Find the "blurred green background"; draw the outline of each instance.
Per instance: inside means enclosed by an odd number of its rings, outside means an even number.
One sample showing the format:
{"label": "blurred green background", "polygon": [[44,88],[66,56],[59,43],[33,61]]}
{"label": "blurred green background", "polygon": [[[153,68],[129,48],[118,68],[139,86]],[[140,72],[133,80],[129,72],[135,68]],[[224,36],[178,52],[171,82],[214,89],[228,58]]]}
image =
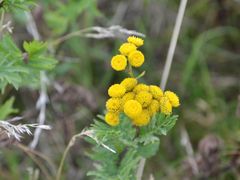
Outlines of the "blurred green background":
{"label": "blurred green background", "polygon": [[[181,105],[177,112],[180,116],[177,126],[170,132],[168,136],[161,139],[160,150],[156,156],[147,161],[144,173],[144,179],[148,180],[152,175],[156,180],[163,179],[237,179],[240,175],[240,151],[239,127],[240,113],[240,16],[240,0],[195,0],[188,2],[166,89],[170,89],[176,92],[180,97]],[[59,62],[55,69],[46,73],[49,79],[48,92],[50,100],[47,107],[47,123],[52,126],[53,130],[43,132],[37,150],[46,155],[57,165],[66,146],[72,136],[91,124],[95,116],[104,112],[105,101],[107,97],[107,89],[112,83],[120,81],[125,75],[124,73],[116,73],[111,69],[110,64],[111,57],[117,53],[119,45],[128,37],[121,35],[110,38],[96,39],[77,36],[56,44],[51,43],[63,36],[76,31],[94,26],[109,27],[115,25],[119,25],[126,29],[135,30],[146,35],[142,49],[146,58],[145,64],[138,71],[147,70],[143,80],[149,84],[160,84],[161,77],[180,1],[168,0],[121,0],[117,1],[103,0],[40,0],[32,9],[32,13],[43,41],[48,41],[50,52]],[[0,179],[7,180],[29,179],[29,173],[34,169],[39,169],[35,161],[16,146],[1,147],[0,158]],[[91,145],[80,139],[71,150],[64,168],[64,179],[92,179],[86,176],[87,171],[94,168],[93,162],[87,157],[86,152],[90,151]],[[9,87],[0,98],[3,103],[8,97],[15,96],[14,107],[19,109],[19,114],[23,116],[26,122],[35,122],[38,115],[35,104],[39,95],[38,88],[21,88],[19,92]],[[22,11],[16,11],[7,17],[11,19],[14,27],[13,36],[20,46],[24,40],[32,40],[25,27],[26,19]],[[21,142],[26,145],[31,141],[31,137],[26,138]],[[45,179],[44,175],[40,171],[40,179]],[[59,88],[65,91],[60,93]]]}

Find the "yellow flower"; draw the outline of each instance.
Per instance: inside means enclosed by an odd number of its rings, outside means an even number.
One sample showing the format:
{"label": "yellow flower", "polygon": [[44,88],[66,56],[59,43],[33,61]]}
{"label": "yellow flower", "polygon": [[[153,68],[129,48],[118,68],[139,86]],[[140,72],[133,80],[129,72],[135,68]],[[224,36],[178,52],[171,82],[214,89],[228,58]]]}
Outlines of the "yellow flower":
{"label": "yellow flower", "polygon": [[120,84],[124,86],[126,89],[126,91],[130,91],[136,86],[137,82],[138,81],[134,78],[125,78]]}
{"label": "yellow flower", "polygon": [[152,100],[150,104],[148,109],[149,109],[150,114],[153,115],[157,112],[159,111],[159,102],[158,101],[154,99],[155,100]]}
{"label": "yellow flower", "polygon": [[161,88],[155,85],[150,85],[149,88],[150,93],[154,96],[152,97],[158,100],[160,100],[160,99],[163,95],[163,91],[160,89]]}
{"label": "yellow flower", "polygon": [[172,113],[172,106],[169,100],[166,96],[162,96],[164,97],[161,97],[160,102],[160,109],[162,113],[168,115]]}
{"label": "yellow flower", "polygon": [[145,109],[136,117],[132,119],[134,125],[135,124],[137,126],[143,126],[147,125],[150,121],[150,116],[149,112]]}
{"label": "yellow flower", "polygon": [[142,52],[137,50],[136,50],[134,51],[133,51],[129,54],[128,59],[130,64],[134,67],[140,67],[144,62],[144,56]]}
{"label": "yellow flower", "polygon": [[138,86],[137,84],[133,90],[133,92],[137,93],[141,91],[149,91],[149,86],[145,84],[138,84]]}
{"label": "yellow flower", "polygon": [[128,117],[133,118],[139,115],[142,111],[142,107],[140,103],[138,101],[134,100],[130,100],[126,102],[124,106],[124,112]]}
{"label": "yellow flower", "polygon": [[105,120],[109,125],[113,126],[117,126],[119,123],[119,114],[117,113],[108,112],[105,116]]}
{"label": "yellow flower", "polygon": [[120,47],[119,49],[120,53],[127,56],[128,54],[137,49],[137,48],[134,44],[130,43],[123,43]]}
{"label": "yellow flower", "polygon": [[145,91],[140,91],[136,96],[136,98],[135,98],[143,107],[147,107],[151,102],[152,100],[152,96],[149,92]]}
{"label": "yellow flower", "polygon": [[106,105],[106,109],[111,112],[119,112],[121,108],[122,102],[120,98],[111,98],[107,100]]}
{"label": "yellow flower", "polygon": [[124,95],[122,98],[122,105],[124,106],[127,101],[132,100],[135,98],[135,93],[131,92],[129,92],[125,94]]}
{"label": "yellow flower", "polygon": [[115,84],[109,87],[111,88],[108,89],[108,93],[110,97],[120,97],[124,95],[126,91],[126,88],[123,86],[119,84]]}
{"label": "yellow flower", "polygon": [[125,69],[127,65],[127,58],[123,55],[116,55],[115,57],[114,55],[111,61],[111,65],[114,70],[119,71],[125,70]]}
{"label": "yellow flower", "polygon": [[131,43],[137,46],[138,47],[142,46],[144,43],[143,39],[133,36],[129,36],[131,37],[128,37],[127,41],[130,43]]}
{"label": "yellow flower", "polygon": [[164,94],[169,100],[172,106],[174,107],[178,107],[180,105],[178,96],[173,92],[169,91],[165,91]]}

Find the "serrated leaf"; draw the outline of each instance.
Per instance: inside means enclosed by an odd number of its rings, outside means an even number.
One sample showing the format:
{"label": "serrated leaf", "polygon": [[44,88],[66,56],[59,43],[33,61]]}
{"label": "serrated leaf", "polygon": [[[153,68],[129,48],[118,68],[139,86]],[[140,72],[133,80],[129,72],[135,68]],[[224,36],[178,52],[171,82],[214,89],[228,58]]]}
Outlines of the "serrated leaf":
{"label": "serrated leaf", "polygon": [[16,54],[20,54],[21,52],[15,44],[12,38],[12,37],[7,34],[8,35],[4,35],[1,40],[0,47],[1,52],[5,52],[5,53],[9,52]]}
{"label": "serrated leaf", "polygon": [[[95,121],[92,127],[98,138],[104,142],[110,147],[114,146],[114,149],[117,149],[115,156],[119,158],[117,162],[115,157],[114,160],[114,164],[110,165],[109,161],[113,161],[111,157],[107,157],[106,154],[101,154],[99,157],[99,151],[94,152],[90,157],[98,157],[98,160],[100,160],[100,164],[96,170],[89,174],[95,176],[96,179],[103,180],[102,178],[103,176],[106,180],[121,179],[128,180],[132,180],[136,179],[135,173],[137,165],[142,157],[147,158],[155,155],[158,151],[160,142],[159,135],[166,135],[169,130],[175,125],[178,116],[166,116],[163,114],[158,113],[152,118],[150,123],[146,126],[139,128],[138,134],[135,127],[131,125],[133,124],[124,114],[120,114],[120,123],[118,126],[112,127],[103,122],[105,117],[101,116],[97,116],[102,120],[100,121]],[[102,148],[101,146],[96,148]],[[116,173],[116,167],[118,170]],[[114,167],[114,171],[112,167]]]}
{"label": "serrated leaf", "polygon": [[137,165],[139,161],[141,158],[142,157],[138,155],[136,150],[135,149],[131,149],[128,151],[127,152],[124,157],[121,161],[121,162],[118,172],[118,176],[126,180],[130,178],[128,177],[132,175],[131,171],[132,172],[135,172],[135,170],[137,167]]}
{"label": "serrated leaf", "polygon": [[17,90],[19,86],[27,85],[31,86],[39,81],[40,71],[45,70],[50,70],[54,68],[57,63],[57,61],[51,57],[47,56],[45,53],[46,45],[43,43],[38,41],[28,42],[30,43],[24,42],[23,46],[27,53],[27,56],[24,56],[22,52],[18,48],[15,44],[12,38],[8,35],[4,35],[0,42],[0,87],[2,92],[4,91],[5,87],[9,84],[13,85]]}
{"label": "serrated leaf", "polygon": [[36,57],[29,58],[29,62],[28,65],[34,68],[41,70],[50,70],[54,68],[57,63],[58,62],[54,59],[49,57],[38,56]]}
{"label": "serrated leaf", "polygon": [[33,57],[32,56],[44,53],[44,52],[46,49],[46,44],[42,42],[38,41],[26,42],[26,40],[23,44],[23,46],[24,50],[28,53],[29,57]]}

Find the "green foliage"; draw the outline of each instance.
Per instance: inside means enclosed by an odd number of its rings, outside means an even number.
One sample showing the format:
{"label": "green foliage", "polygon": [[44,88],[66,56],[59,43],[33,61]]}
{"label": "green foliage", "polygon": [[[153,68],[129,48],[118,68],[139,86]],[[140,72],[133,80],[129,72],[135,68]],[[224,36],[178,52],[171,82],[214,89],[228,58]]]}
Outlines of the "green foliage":
{"label": "green foliage", "polygon": [[124,156],[121,161],[121,163],[118,170],[118,178],[121,180],[132,180],[136,179],[135,175],[136,173],[136,171],[135,171],[141,158],[141,155],[137,153],[139,152],[132,148],[128,150]]}
{"label": "green foliage", "polygon": [[[94,176],[96,180],[135,180],[135,177],[137,165],[142,157],[147,158],[153,156],[157,153],[159,146],[160,142],[159,135],[166,135],[167,133],[175,124],[178,116],[173,115],[171,116],[166,116],[160,113],[158,113],[152,118],[151,123],[144,127],[138,128],[132,125],[131,121],[123,114],[120,115],[121,122],[118,126],[112,127],[102,122],[96,120],[91,128],[95,133],[95,135],[99,142],[99,144],[103,144],[107,146],[115,151],[115,153],[110,151],[102,146],[98,145],[94,147],[92,152],[88,154],[91,158],[99,163],[95,171],[91,171],[87,174]],[[100,119],[103,120],[103,116],[99,116]]]}
{"label": "green foliage", "polygon": [[4,35],[0,43],[0,88],[3,92],[7,84],[12,84],[17,90],[20,85],[31,85],[35,84],[39,82],[39,74],[41,70],[48,70],[52,69],[56,65],[57,61],[46,54],[46,45],[43,43],[35,41],[29,43],[25,42],[23,46],[26,53],[21,52],[15,44],[12,39],[9,35]]}
{"label": "green foliage", "polygon": [[[121,151],[122,149],[122,147],[117,145],[122,144],[123,144],[127,146],[133,146],[133,144],[132,142],[136,134],[136,129],[132,128],[132,126],[129,119],[123,114],[121,114],[120,119],[121,117],[122,121],[118,126],[114,127],[112,127],[108,125],[105,123],[99,121],[95,121],[95,122],[92,126],[92,127],[94,130],[95,134],[100,142],[105,143],[109,143],[111,146],[111,143],[115,144],[115,150],[117,151]],[[104,120],[104,118],[100,116],[101,120]]]}
{"label": "green foliage", "polygon": [[145,127],[142,127],[140,131],[140,135],[138,139],[139,142],[145,144],[152,143],[158,140],[159,139],[155,136],[163,135],[167,135],[167,133],[175,124],[177,120],[178,116],[177,115],[167,116],[163,115],[165,114],[157,113],[152,119],[149,125]]}
{"label": "green foliage", "polygon": [[142,146],[138,148],[138,153],[143,157],[148,158],[153,156],[157,153],[160,143],[160,141],[157,137],[154,141],[147,144],[146,145],[142,144]]}
{"label": "green foliage", "polygon": [[64,3],[60,1],[54,1],[50,2],[54,10],[48,11],[44,14],[47,23],[53,32],[54,35],[59,35],[65,32],[70,22],[71,23],[75,23],[77,19],[77,18],[82,12],[86,10],[91,11],[91,15],[96,16],[100,15],[100,13],[97,9],[97,1],[95,0],[90,0],[86,1],[82,0],[71,0],[66,3]]}
{"label": "green foliage", "polygon": [[[236,114],[238,105],[237,97],[239,93],[239,53],[240,45],[239,28],[237,34],[233,36],[235,30],[224,26],[239,27],[239,4],[235,1],[218,1],[202,0],[200,1],[189,1],[186,10],[168,83],[168,87],[182,92],[181,97],[181,124],[187,128],[190,141],[194,148],[194,152],[198,153],[197,145],[205,135],[214,133],[218,135],[225,141],[221,158],[225,162],[219,162],[221,169],[228,169],[219,173],[219,179],[238,179],[237,167],[233,167],[231,163],[232,155],[239,150],[239,131],[240,125],[239,118]],[[68,1],[45,0],[36,2],[39,4],[33,12],[33,16],[42,38],[53,42],[71,32],[78,31],[90,26],[108,26],[119,23],[124,27],[145,33],[147,37],[145,42],[146,46],[142,48],[147,58],[146,72],[152,72],[144,78],[148,83],[155,84],[159,82],[159,74],[162,70],[173,28],[174,22],[173,16],[177,11],[179,1],[170,1],[166,0],[154,1],[147,0],[139,1],[137,6],[125,1],[68,0]],[[98,129],[97,136],[101,141],[118,153],[113,153],[99,145],[96,146],[91,154],[98,161],[96,171],[90,173],[98,179],[131,179],[140,157],[150,158],[158,151],[158,155],[149,161],[144,171],[144,179],[152,174],[156,180],[161,179],[185,179],[179,173],[191,174],[182,170],[183,161],[186,157],[185,149],[180,145],[181,138],[179,134],[179,129],[169,134],[170,138],[158,137],[167,133],[167,128],[155,129],[154,124],[138,129],[131,126],[126,118],[126,124],[120,124],[121,128],[117,127],[110,127],[103,122],[97,121],[94,125]],[[106,39],[100,40],[94,40],[80,37],[71,39],[58,44],[51,49],[62,62],[51,74],[54,79],[69,84],[70,88],[74,88],[79,85],[85,87],[96,96],[97,112],[101,111],[104,105],[102,103],[106,98],[106,88],[113,82],[120,82],[124,74],[118,74],[110,70],[110,66],[105,63],[110,61],[112,53],[117,51],[119,42]],[[85,103],[81,103],[82,108],[71,108],[76,105],[70,102],[66,104],[71,111],[57,103],[52,104],[53,108],[48,108],[47,117],[54,126],[51,137],[43,139],[40,143],[48,144],[55,141],[54,137],[62,137],[67,141],[69,133],[63,133],[63,126],[65,130],[65,121],[53,122],[59,109],[65,119],[71,119],[66,124],[70,133],[76,133],[89,124],[89,119],[96,114],[90,110],[85,111]],[[25,28],[27,21],[25,11],[31,7],[31,0],[0,0],[0,12],[8,12],[2,13],[3,25],[11,20],[14,30],[13,35],[17,42],[22,42],[23,38],[30,37]],[[26,175],[28,171],[20,171],[28,167],[39,169],[26,155],[14,147],[12,152],[7,148],[1,148],[1,159],[0,179],[31,179]],[[12,46],[7,62],[12,62],[10,75],[21,79],[19,86],[24,84],[29,85],[38,83],[38,70],[28,72],[25,67],[30,65],[22,62],[25,50],[34,54],[35,50],[27,47],[27,45],[18,44],[19,49],[23,51],[19,53],[22,64],[16,67],[11,58],[16,51]],[[10,100],[5,100],[5,97],[16,96],[16,101],[22,112],[34,103],[27,95],[7,89],[1,98],[0,115],[7,117],[2,119],[7,119],[10,114]],[[89,169],[89,162],[86,158],[82,158],[82,150],[89,147],[85,146],[78,150],[78,144],[71,152],[71,158],[67,163],[62,179],[67,178],[68,174],[80,167],[82,173]],[[57,141],[55,146],[49,146],[48,150],[53,162],[58,162],[60,154],[64,151],[61,141]],[[0,80],[2,76],[2,70],[8,70],[8,66],[1,67],[5,57],[0,49]],[[40,169],[40,179],[47,179]],[[99,17],[98,6],[104,17]],[[36,75],[35,82],[29,79]],[[83,176],[84,180],[93,179]],[[13,67],[17,70],[20,72],[13,72]],[[79,120],[71,121],[72,117]],[[165,116],[163,120],[167,125]],[[160,153],[158,150],[161,142]],[[23,168],[18,168],[20,163]],[[185,177],[190,179],[195,177]],[[126,133],[131,131],[130,135]],[[161,21],[157,20],[161,17]],[[156,120],[160,117],[156,116]]]}
{"label": "green foliage", "polygon": [[28,10],[29,6],[34,4],[34,1],[32,0],[2,0],[0,4],[0,8],[2,8],[7,11],[10,11],[19,9],[24,10]]}
{"label": "green foliage", "polygon": [[39,55],[45,51],[45,44],[42,42],[36,41],[32,41],[34,42],[24,42],[23,46],[25,51],[27,52],[30,58],[36,55]]}
{"label": "green foliage", "polygon": [[[185,89],[193,89],[194,93],[199,97],[200,96],[204,96],[209,98],[210,99],[214,97],[215,93],[213,89],[207,65],[206,60],[211,54],[217,54],[223,51],[224,50],[219,48],[219,47],[224,41],[225,36],[227,35],[231,35],[237,37],[239,34],[238,30],[233,27],[229,27],[225,26],[227,27],[219,27],[212,29],[211,29],[200,34],[193,42],[191,40],[192,50],[187,60],[186,59],[186,64],[183,70],[182,83],[180,83],[183,87]],[[192,83],[193,75],[194,73],[198,73],[197,74],[196,78],[201,78],[199,79],[195,79],[195,83]]]}
{"label": "green foliage", "polygon": [[28,60],[27,64],[32,68],[40,71],[41,70],[50,70],[54,68],[57,62],[56,60],[52,58],[45,55],[46,48],[46,44],[42,43],[44,42],[32,41],[34,42],[24,42],[23,46],[25,51],[27,52]]}
{"label": "green foliage", "polygon": [[12,98],[8,99],[5,103],[0,106],[0,120],[4,120],[6,118],[11,114],[13,113],[17,113],[18,111],[17,109],[13,108],[14,98],[15,97],[10,97]]}

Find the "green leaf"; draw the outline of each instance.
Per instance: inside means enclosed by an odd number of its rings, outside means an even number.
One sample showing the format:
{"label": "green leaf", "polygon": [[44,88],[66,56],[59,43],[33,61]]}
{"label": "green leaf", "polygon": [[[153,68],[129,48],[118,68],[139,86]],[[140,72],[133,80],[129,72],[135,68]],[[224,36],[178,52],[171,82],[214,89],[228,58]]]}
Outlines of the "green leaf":
{"label": "green leaf", "polygon": [[13,40],[9,35],[4,35],[0,43],[0,88],[3,93],[5,88],[9,83],[17,89],[19,88],[19,86],[27,85],[31,86],[37,84],[39,81],[40,71],[45,70],[50,70],[54,68],[57,63],[55,59],[51,57],[46,54],[46,44],[42,42],[37,41],[29,42],[24,42],[23,46],[26,53],[24,54],[18,49]]}
{"label": "green leaf", "polygon": [[31,58],[29,58],[29,63],[27,64],[33,68],[40,70],[50,70],[54,68],[56,66],[57,62],[56,60],[50,57],[39,56],[35,56]]}
{"label": "green leaf", "polygon": [[13,113],[17,113],[18,111],[18,110],[13,108],[14,98],[15,97],[11,97],[11,98],[7,100],[4,104],[0,106],[0,120],[4,120],[6,118],[11,114]]}
{"label": "green leaf", "polygon": [[138,153],[143,157],[148,158],[155,155],[157,152],[159,148],[160,142],[158,138],[156,141],[145,145],[140,145],[138,149]]}
{"label": "green leaf", "polygon": [[156,118],[157,122],[156,123],[157,127],[159,127],[159,133],[165,135],[166,135],[169,130],[173,128],[176,123],[177,119],[178,119],[178,115],[172,115],[166,116],[162,114],[157,114]]}
{"label": "green leaf", "polygon": [[[136,129],[132,127],[132,124],[130,120],[124,114],[120,114],[120,123],[119,125],[114,127],[110,126],[105,123],[99,121],[95,121],[95,122],[96,123],[92,124],[92,128],[95,133],[96,136],[100,142],[104,143],[115,142],[119,143],[119,141],[125,145],[129,145],[132,144],[133,146],[133,138],[134,138],[136,133]],[[100,117],[101,119],[104,117]]]}
{"label": "green leaf", "polygon": [[94,160],[98,160],[99,164],[95,171],[91,171],[88,175],[92,175],[98,180],[136,180],[136,169],[139,162],[142,157],[147,158],[154,156],[157,152],[159,148],[160,142],[159,135],[166,135],[167,133],[175,124],[178,116],[171,115],[169,116],[159,113],[152,118],[150,123],[146,126],[138,128],[138,130],[133,126],[131,121],[127,116],[122,113],[119,118],[120,118],[120,123],[118,126],[112,127],[103,122],[104,120],[104,116],[97,116],[102,121],[95,121],[91,128],[95,134],[100,143],[103,143],[117,151],[113,153],[105,149],[101,146],[94,147],[94,151],[88,155]]}
{"label": "green leaf", "polygon": [[23,44],[23,46],[24,50],[28,53],[29,57],[40,54],[44,53],[44,52],[46,49],[46,44],[42,42],[38,41],[26,42],[26,40]]}
{"label": "green leaf", "polygon": [[12,52],[10,53],[13,54],[11,53],[15,54],[20,54],[21,52],[15,44],[11,37],[12,36],[6,35],[5,34],[1,40],[0,47],[1,52],[8,53]]}
{"label": "green leaf", "polygon": [[121,162],[118,172],[118,177],[121,177],[121,179],[128,180],[130,180],[134,178],[135,174],[135,170],[137,169],[137,165],[141,158],[142,157],[138,155],[136,150],[134,149],[130,149],[125,155]]}
{"label": "green leaf", "polygon": [[71,24],[77,24],[78,20],[78,16],[85,11],[87,11],[89,16],[93,17],[94,18],[101,15],[100,11],[98,11],[97,6],[97,1],[95,0],[82,1],[70,0],[72,1],[64,2],[64,3],[60,1],[53,1],[51,4],[51,10],[47,11],[44,13],[44,17],[48,26],[52,30],[52,34],[55,35],[59,35],[64,33]]}

